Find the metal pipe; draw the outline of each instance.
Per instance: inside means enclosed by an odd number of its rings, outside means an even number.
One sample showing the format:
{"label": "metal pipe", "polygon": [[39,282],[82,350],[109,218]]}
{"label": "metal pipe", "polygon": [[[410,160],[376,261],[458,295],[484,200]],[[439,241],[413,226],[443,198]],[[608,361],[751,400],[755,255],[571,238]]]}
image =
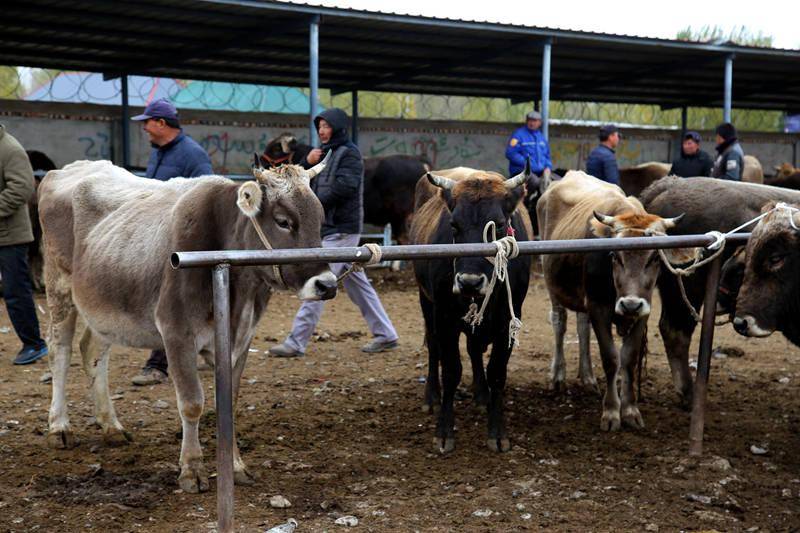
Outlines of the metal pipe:
{"label": "metal pipe", "polygon": [[549,112],[550,90],[551,57],[552,39],[549,38],[544,41],[542,60],[541,112],[542,116],[542,132],[546,140],[549,140]]}
{"label": "metal pipe", "polygon": [[731,122],[732,96],[733,61],[734,57],[733,53],[726,56],[725,63],[724,86],[724,98],[723,121],[726,122]]}
{"label": "metal pipe", "polygon": [[[170,263],[175,269],[213,266],[222,263],[227,263],[233,266],[284,264],[307,262],[320,263],[345,262],[367,262],[373,254],[365,247],[343,247],[338,248],[282,249],[252,251],[248,250],[176,252],[170,256]],[[620,250],[693,247],[706,246],[716,241],[712,235],[699,235],[638,237],[619,239],[587,239],[540,241],[518,241],[520,255],[594,252]],[[479,256],[489,257],[496,255],[497,247],[492,243],[468,243],[464,244],[419,245],[386,246],[381,248],[383,260],[411,260]],[[750,233],[738,233],[727,237],[727,241],[733,243],[745,243],[749,237]]]}
{"label": "metal pipe", "polygon": [[358,91],[354,90],[352,93],[352,128],[351,137],[354,144],[358,145],[358,139],[359,127],[358,125],[359,121],[358,98]]}
{"label": "metal pipe", "polygon": [[717,295],[721,268],[721,259],[718,258],[711,262],[706,280],[705,294],[703,308],[702,326],[696,376],[693,395],[693,403],[690,427],[690,437],[689,456],[698,456],[702,455],[705,414],[705,407],[710,369],[710,363],[714,333]]}
{"label": "metal pipe", "polygon": [[309,32],[309,62],[310,70],[309,76],[310,98],[310,119],[309,144],[315,148],[318,144],[318,134],[314,123],[314,119],[318,113],[319,66],[319,26],[320,18],[318,14],[311,17]]}
{"label": "metal pipe", "polygon": [[688,109],[686,105],[681,108],[681,141],[683,140],[683,136],[686,134],[688,121]]}
{"label": "metal pipe", "polygon": [[218,532],[223,533],[233,533],[234,527],[233,436],[234,432],[233,415],[231,358],[229,278],[230,264],[218,264],[213,270],[213,308],[215,327],[215,385],[217,432],[217,500]]}
{"label": "metal pipe", "polygon": [[126,169],[130,168],[130,129],[129,106],[129,97],[128,76],[124,74],[120,77],[121,89],[121,110],[122,120],[121,124],[122,136],[122,166]]}

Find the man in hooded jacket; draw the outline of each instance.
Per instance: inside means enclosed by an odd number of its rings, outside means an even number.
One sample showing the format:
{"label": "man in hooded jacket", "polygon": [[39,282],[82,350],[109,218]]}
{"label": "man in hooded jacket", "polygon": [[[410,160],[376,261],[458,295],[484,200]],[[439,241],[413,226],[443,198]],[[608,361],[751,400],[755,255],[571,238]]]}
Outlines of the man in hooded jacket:
{"label": "man in hooded jacket", "polygon": [[737,181],[741,181],[744,162],[744,153],[738,141],[737,132],[733,124],[726,122],[719,125],[715,130],[716,136],[716,150],[718,154],[715,160],[712,172],[712,177],[722,179]]}
{"label": "man in hooded jacket", "polygon": [[[363,190],[364,168],[362,155],[356,145],[350,141],[347,133],[348,117],[342,109],[332,108],[319,114],[314,120],[322,145],[309,153],[301,164],[307,169],[318,163],[331,151],[331,159],[322,172],[313,179],[311,186],[324,208],[325,216],[321,230],[323,247],[350,247],[358,245],[363,221]],[[355,271],[343,279],[343,284],[348,296],[359,308],[373,336],[372,340],[361,348],[368,354],[387,351],[397,347],[398,336],[374,289],[363,271]],[[283,343],[273,346],[269,351],[274,357],[296,357],[304,355],[306,347],[321,316],[324,305],[321,301],[303,302],[294,320],[291,332]],[[332,272],[338,276],[349,266],[344,263],[335,263],[330,265]]]}

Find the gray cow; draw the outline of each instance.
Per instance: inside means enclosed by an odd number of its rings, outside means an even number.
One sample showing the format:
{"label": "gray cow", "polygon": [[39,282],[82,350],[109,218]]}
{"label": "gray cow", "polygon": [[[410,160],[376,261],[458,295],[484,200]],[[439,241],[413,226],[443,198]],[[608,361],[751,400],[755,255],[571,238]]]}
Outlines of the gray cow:
{"label": "gray cow", "polygon": [[[163,182],[139,178],[107,161],[79,161],[47,174],[39,189],[39,209],[43,231],[47,301],[51,319],[49,332],[53,393],[49,417],[48,445],[58,448],[72,447],[76,442],[67,416],[66,381],[77,314],[88,324],[79,344],[84,368],[91,380],[97,421],[108,444],[125,444],[130,438],[117,419],[108,390],[108,355],[111,344],[147,349],[165,349],[177,395],[177,404],[182,422],[179,487],[194,494],[209,489],[198,433],[198,425],[205,399],[196,366],[198,353],[209,355],[214,351],[214,338],[211,281],[208,269],[174,271],[167,261],[172,251],[262,249],[254,224],[258,225],[274,248],[319,247],[322,207],[307,184],[324,166],[324,161],[308,171],[296,166],[286,166],[278,172],[255,169],[256,180],[240,184],[218,176]],[[234,399],[238,397],[239,382],[258,320],[266,308],[272,287],[298,290],[301,299],[328,299],[336,294],[336,279],[326,266],[309,264],[272,267],[238,267],[230,271],[231,323]],[[235,446],[234,469],[236,483],[251,483],[251,478]]]}

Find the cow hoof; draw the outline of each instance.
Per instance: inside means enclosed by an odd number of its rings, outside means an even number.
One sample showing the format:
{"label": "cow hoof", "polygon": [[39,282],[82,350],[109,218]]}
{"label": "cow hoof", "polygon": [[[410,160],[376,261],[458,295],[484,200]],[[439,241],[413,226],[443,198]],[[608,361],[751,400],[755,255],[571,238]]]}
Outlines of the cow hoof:
{"label": "cow hoof", "polygon": [[557,395],[566,392],[566,385],[564,379],[551,379],[549,383],[549,389],[553,394]]}
{"label": "cow hoof", "polygon": [[106,445],[112,447],[124,446],[133,441],[132,435],[123,429],[115,428],[103,433],[103,440]]}
{"label": "cow hoof", "polygon": [[437,414],[439,410],[439,404],[435,403],[426,403],[422,405],[421,409],[423,413],[430,414]]}
{"label": "cow hoof", "polygon": [[691,391],[683,394],[679,394],[679,406],[685,411],[690,411],[692,408],[693,399],[693,395]]}
{"label": "cow hoof", "polygon": [[455,447],[455,441],[453,437],[442,438],[438,437],[434,437],[434,448],[438,453],[443,454],[451,453]]}
{"label": "cow hoof", "polygon": [[490,450],[494,452],[501,453],[507,452],[511,450],[510,440],[507,438],[487,438],[487,445]]}
{"label": "cow hoof", "polygon": [[637,407],[633,406],[628,406],[623,411],[622,418],[622,422],[626,425],[633,428],[638,429],[644,429],[645,425],[644,424],[643,419]]}
{"label": "cow hoof", "polygon": [[78,445],[78,441],[70,429],[64,429],[62,430],[52,431],[47,434],[47,443],[50,448],[57,449],[70,449],[75,447]]}
{"label": "cow hoof", "polygon": [[237,485],[250,486],[255,484],[256,480],[255,476],[250,473],[247,469],[242,469],[244,470],[234,471],[234,483]]}
{"label": "cow hoof", "polygon": [[208,476],[201,461],[193,461],[189,464],[183,466],[178,479],[178,483],[180,487],[184,492],[194,494],[208,491],[209,485]]}
{"label": "cow hoof", "polygon": [[581,385],[582,383],[583,388],[589,392],[600,395],[600,390],[597,382],[595,376],[590,377],[580,377]]}
{"label": "cow hoof", "polygon": [[607,410],[602,414],[600,426],[602,431],[618,431],[621,425],[620,416],[619,412],[615,410]]}

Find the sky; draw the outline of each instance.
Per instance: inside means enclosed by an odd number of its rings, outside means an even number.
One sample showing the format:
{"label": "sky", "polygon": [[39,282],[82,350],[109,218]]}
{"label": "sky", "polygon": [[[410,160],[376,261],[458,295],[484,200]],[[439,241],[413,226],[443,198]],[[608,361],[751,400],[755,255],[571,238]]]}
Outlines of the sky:
{"label": "sky", "polygon": [[797,18],[800,11],[796,0],[720,1],[701,0],[672,0],[653,2],[630,0],[599,1],[571,0],[540,1],[530,0],[451,1],[447,0],[305,0],[305,4],[458,19],[520,24],[534,26],[674,39],[678,31],[688,26],[699,29],[705,25],[719,26],[727,32],[744,25],[751,33],[761,32],[774,38],[773,47],[800,49],[800,33],[797,29]]}

